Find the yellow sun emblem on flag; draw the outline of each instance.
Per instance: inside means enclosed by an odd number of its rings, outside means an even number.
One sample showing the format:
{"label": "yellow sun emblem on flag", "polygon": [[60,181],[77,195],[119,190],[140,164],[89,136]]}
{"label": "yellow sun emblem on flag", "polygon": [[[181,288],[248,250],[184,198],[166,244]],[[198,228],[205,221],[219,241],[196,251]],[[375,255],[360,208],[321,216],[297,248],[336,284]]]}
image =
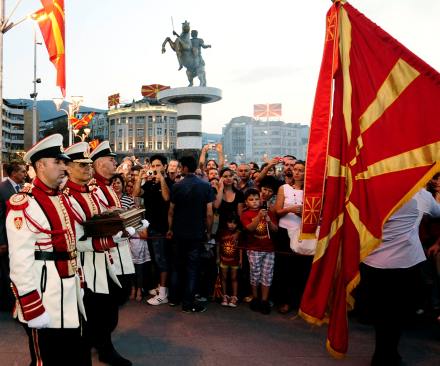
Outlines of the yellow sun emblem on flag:
{"label": "yellow sun emblem on flag", "polygon": [[235,242],[234,240],[228,240],[224,242],[223,249],[224,255],[230,257],[234,255],[236,251],[236,247]]}
{"label": "yellow sun emblem on flag", "polygon": [[259,222],[258,226],[257,224],[256,233],[261,236],[262,236],[266,234],[266,223],[264,222]]}

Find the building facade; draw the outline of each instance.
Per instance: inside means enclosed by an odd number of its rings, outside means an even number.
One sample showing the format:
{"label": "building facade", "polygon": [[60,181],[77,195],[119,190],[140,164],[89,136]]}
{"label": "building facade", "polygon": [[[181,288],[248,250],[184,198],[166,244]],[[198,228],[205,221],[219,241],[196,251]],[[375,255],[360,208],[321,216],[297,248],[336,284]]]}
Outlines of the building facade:
{"label": "building facade", "polygon": [[228,161],[245,162],[253,161],[262,163],[267,158],[271,158],[276,156],[293,155],[300,159],[305,159],[308,140],[309,126],[298,123],[288,123],[281,121],[267,121],[255,120],[253,117],[241,116],[232,119],[223,129],[223,143],[225,157]]}
{"label": "building facade", "polygon": [[2,157],[3,162],[7,162],[14,158],[16,153],[24,151],[24,115],[27,107],[24,105],[13,104],[3,99],[3,104],[2,117],[3,115],[2,126]]}
{"label": "building facade", "polygon": [[152,100],[143,99],[108,111],[109,131],[109,140],[112,150],[120,155],[148,156],[155,153],[160,153],[166,155],[171,156],[176,148],[176,128],[177,110],[171,105],[162,105]]}

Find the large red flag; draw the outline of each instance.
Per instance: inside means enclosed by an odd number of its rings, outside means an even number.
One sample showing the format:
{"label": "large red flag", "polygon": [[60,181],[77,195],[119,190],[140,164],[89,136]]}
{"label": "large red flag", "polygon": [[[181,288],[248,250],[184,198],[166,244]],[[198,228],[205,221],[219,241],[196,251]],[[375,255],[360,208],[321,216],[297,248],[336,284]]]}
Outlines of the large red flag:
{"label": "large red flag", "polygon": [[48,51],[50,60],[55,66],[57,73],[57,78],[56,85],[60,87],[63,96],[65,97],[66,93],[65,60],[65,31],[64,8],[64,0],[41,0],[43,7],[44,8],[34,13],[32,16],[38,23]]}
{"label": "large red flag", "polygon": [[[327,348],[336,358],[346,353],[348,345],[347,310],[355,304],[350,294],[359,281],[358,265],[381,243],[383,225],[389,217],[418,191],[440,167],[440,125],[436,119],[440,112],[440,75],[432,68],[347,3],[340,1],[337,5],[339,23],[339,64],[334,76],[334,92],[332,121],[328,131],[320,131],[329,135],[327,162],[320,234],[312,269],[301,304],[300,314],[307,320],[318,325],[329,321]],[[309,145],[309,154],[316,147]],[[313,165],[307,168],[313,171]],[[306,179],[313,179],[309,174]]]}

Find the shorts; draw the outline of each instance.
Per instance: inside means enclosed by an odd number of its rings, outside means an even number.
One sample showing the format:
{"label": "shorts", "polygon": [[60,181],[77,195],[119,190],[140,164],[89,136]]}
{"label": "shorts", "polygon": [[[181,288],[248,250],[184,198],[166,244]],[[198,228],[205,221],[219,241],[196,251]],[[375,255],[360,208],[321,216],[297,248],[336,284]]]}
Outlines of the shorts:
{"label": "shorts", "polygon": [[258,284],[262,284],[263,286],[270,287],[272,283],[274,267],[275,252],[262,252],[258,251],[248,250],[247,252],[250,269],[250,284],[253,286],[258,286]]}
{"label": "shorts", "polygon": [[239,269],[239,265],[234,263],[226,263],[220,262],[220,268],[225,269],[230,269],[228,268],[236,270]]}

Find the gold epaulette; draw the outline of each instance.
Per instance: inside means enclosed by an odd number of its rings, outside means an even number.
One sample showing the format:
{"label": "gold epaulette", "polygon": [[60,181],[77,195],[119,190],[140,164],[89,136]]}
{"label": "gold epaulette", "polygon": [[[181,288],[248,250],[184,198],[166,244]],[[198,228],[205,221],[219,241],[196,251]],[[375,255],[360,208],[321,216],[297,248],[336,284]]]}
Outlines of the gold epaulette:
{"label": "gold epaulette", "polygon": [[30,193],[32,189],[30,187],[29,191],[25,192],[23,188],[20,192],[11,196],[8,202],[8,205],[10,209],[15,210],[22,210],[29,206],[29,194]]}

